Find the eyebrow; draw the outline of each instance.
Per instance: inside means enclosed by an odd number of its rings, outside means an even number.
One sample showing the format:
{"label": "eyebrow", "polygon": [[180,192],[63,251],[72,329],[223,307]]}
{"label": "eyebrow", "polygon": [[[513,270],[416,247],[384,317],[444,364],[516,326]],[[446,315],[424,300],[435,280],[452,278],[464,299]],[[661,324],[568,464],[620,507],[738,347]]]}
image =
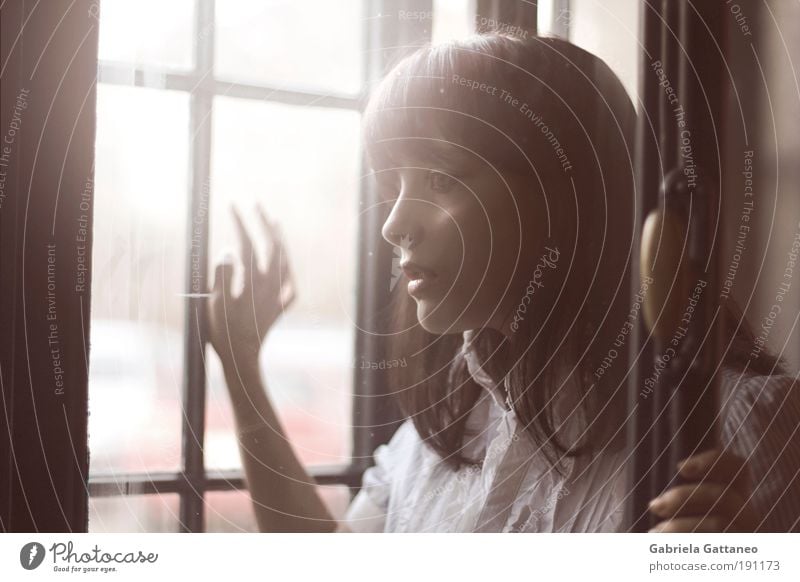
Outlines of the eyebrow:
{"label": "eyebrow", "polygon": [[391,142],[402,142],[402,138],[389,138],[378,141],[383,145],[383,155],[379,156],[377,160],[379,165],[376,169],[388,169],[388,167],[428,167],[435,163],[450,165],[463,165],[469,162],[469,157],[464,150],[457,146],[445,144],[421,144],[412,151],[410,147],[400,146],[392,147]]}

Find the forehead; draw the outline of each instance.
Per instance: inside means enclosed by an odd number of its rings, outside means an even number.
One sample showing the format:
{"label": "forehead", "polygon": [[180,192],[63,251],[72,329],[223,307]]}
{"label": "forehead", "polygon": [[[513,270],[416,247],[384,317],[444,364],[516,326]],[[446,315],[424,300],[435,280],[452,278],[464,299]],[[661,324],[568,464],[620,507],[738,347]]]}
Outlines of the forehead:
{"label": "forehead", "polygon": [[429,135],[424,135],[387,137],[377,141],[374,145],[376,157],[376,169],[408,168],[463,167],[469,165],[474,165],[478,160],[477,154],[468,147],[446,137],[439,132]]}

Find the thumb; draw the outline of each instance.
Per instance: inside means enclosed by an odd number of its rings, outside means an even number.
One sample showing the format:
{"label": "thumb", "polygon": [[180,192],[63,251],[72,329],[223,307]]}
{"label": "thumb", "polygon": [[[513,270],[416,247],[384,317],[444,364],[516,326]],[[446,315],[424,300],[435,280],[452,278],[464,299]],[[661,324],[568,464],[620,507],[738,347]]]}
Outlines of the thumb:
{"label": "thumb", "polygon": [[234,265],[231,257],[225,256],[220,263],[216,266],[215,270],[213,287],[212,291],[214,296],[224,296],[225,298],[229,298],[231,294],[231,281],[232,281]]}

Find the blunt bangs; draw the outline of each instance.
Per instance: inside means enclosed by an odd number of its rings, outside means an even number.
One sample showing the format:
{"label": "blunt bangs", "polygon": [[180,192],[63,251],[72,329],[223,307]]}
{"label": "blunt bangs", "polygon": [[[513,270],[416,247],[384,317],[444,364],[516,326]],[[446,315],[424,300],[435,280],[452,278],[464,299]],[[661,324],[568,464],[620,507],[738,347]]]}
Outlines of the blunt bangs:
{"label": "blunt bangs", "polygon": [[[489,47],[491,37],[477,35],[464,40],[423,47],[400,62],[378,85],[372,94],[364,113],[363,124],[363,137],[369,165],[376,171],[410,164],[437,165],[449,166],[476,160],[474,154],[481,156],[486,153],[481,145],[498,141],[499,134],[492,119],[486,119],[487,113],[498,107],[498,98],[469,88],[459,83],[459,79],[476,80],[498,77],[497,71],[490,71],[492,64]],[[496,142],[488,151],[496,151]],[[508,42],[516,42],[509,37]]]}

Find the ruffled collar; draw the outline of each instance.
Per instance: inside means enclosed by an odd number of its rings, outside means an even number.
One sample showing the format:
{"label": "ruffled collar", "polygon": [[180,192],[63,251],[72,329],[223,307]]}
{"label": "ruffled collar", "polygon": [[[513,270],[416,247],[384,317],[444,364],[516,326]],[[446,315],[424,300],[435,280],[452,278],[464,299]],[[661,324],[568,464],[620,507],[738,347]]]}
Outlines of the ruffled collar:
{"label": "ruffled collar", "polygon": [[[502,418],[503,422],[509,425],[509,431],[512,435],[516,429],[516,416],[508,394],[507,385],[509,379],[507,374],[499,384],[485,371],[474,347],[476,334],[474,330],[463,331],[464,342],[462,350],[470,375],[477,384],[485,389],[489,397],[485,394],[480,397],[473,412],[473,416],[468,422],[468,426],[480,426],[493,419]],[[587,428],[587,420],[584,412],[577,402],[578,395],[567,386],[563,386],[553,396],[552,400],[554,423],[557,432],[568,442],[576,442]],[[567,396],[568,391],[572,397]]]}
{"label": "ruffled collar", "polygon": [[[473,407],[465,425],[464,452],[467,457],[483,459],[490,449],[498,453],[512,443],[511,437],[516,433],[517,426],[514,412],[508,404],[503,402],[506,397],[505,380],[500,383],[495,382],[483,368],[480,360],[474,349],[475,332],[471,330],[463,332],[464,342],[461,350],[471,377],[484,390]],[[500,447],[496,446],[492,449],[491,442],[503,443]]]}
{"label": "ruffled collar", "polygon": [[497,406],[503,409],[511,408],[508,403],[504,406],[503,401],[507,396],[505,385],[508,378],[504,378],[500,383],[495,382],[483,368],[474,348],[475,334],[474,330],[468,330],[463,332],[463,336],[464,342],[462,346],[462,353],[466,361],[468,370],[473,380],[487,391]]}

